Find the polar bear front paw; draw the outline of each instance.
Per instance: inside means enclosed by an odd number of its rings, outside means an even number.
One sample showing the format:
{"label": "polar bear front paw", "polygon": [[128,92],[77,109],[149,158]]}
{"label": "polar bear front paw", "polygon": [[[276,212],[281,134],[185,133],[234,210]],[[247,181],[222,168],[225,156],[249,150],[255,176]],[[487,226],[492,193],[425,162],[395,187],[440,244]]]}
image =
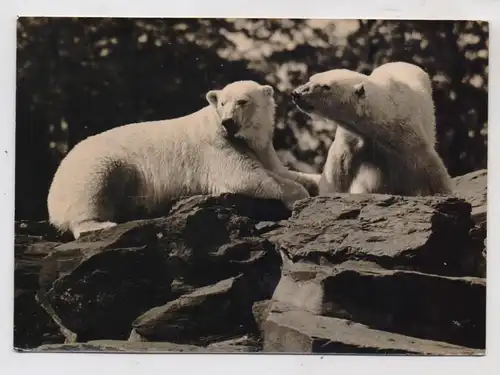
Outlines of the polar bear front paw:
{"label": "polar bear front paw", "polygon": [[295,203],[300,200],[311,197],[310,195],[303,185],[290,180],[282,179],[284,180],[280,181],[283,188],[283,200],[286,206],[289,210],[293,210]]}

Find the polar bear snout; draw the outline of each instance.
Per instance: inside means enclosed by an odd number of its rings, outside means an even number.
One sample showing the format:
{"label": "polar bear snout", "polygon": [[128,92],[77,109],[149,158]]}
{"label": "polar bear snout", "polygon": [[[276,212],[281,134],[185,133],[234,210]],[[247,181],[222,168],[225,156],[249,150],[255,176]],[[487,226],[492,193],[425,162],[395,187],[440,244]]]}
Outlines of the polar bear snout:
{"label": "polar bear snout", "polygon": [[293,100],[300,100],[312,92],[312,91],[310,86],[306,84],[298,87],[292,91],[291,95]]}
{"label": "polar bear snout", "polygon": [[291,95],[293,103],[300,109],[304,111],[310,111],[314,110],[314,106],[310,103],[309,99],[310,95],[312,92],[311,87],[308,85],[302,85],[292,91]]}
{"label": "polar bear snout", "polygon": [[230,135],[234,135],[239,131],[239,127],[235,120],[232,118],[224,118],[226,119],[222,119],[221,124],[225,129],[229,136]]}
{"label": "polar bear snout", "polygon": [[297,99],[309,96],[314,94],[319,91],[322,91],[324,85],[321,85],[317,83],[313,82],[308,82],[306,83],[301,85],[295,88],[292,93],[292,98],[296,98]]}
{"label": "polar bear snout", "polygon": [[292,91],[291,96],[293,100],[300,100],[301,95],[300,94],[297,90],[293,90],[295,91]]}

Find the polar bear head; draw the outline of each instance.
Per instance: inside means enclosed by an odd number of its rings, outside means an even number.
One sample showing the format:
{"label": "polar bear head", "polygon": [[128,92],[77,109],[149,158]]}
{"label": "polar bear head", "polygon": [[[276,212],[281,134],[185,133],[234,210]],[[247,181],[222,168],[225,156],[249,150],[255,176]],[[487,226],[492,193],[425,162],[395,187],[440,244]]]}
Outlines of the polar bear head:
{"label": "polar bear head", "polygon": [[377,109],[373,104],[372,95],[376,98],[379,93],[373,93],[367,76],[363,74],[345,69],[336,69],[316,74],[311,76],[308,82],[296,88],[292,93],[292,100],[301,111],[309,115],[314,119],[323,119],[333,121],[353,132],[358,133],[357,129],[352,127],[350,124],[360,118],[374,115],[373,111]]}
{"label": "polar bear head", "polygon": [[211,90],[206,95],[206,99],[215,109],[226,132],[228,137],[235,138],[245,141],[249,146],[255,150],[267,147],[273,136],[275,109],[276,105],[273,97],[274,91],[272,87],[268,85],[261,85],[253,81],[236,81],[226,86],[220,90]]}
{"label": "polar bear head", "polygon": [[334,69],[311,76],[308,82],[296,88],[292,94],[292,99],[298,108],[315,119],[321,118],[335,123],[358,136],[386,143],[390,140],[380,136],[380,127],[390,128],[395,137],[409,139],[408,133],[419,136],[410,138],[417,142],[425,141],[428,137],[419,121],[415,121],[414,117],[419,115],[419,109],[411,105],[411,101],[419,100],[411,93],[415,90],[405,90],[404,85],[395,83],[391,77],[370,76],[354,71],[346,69]]}

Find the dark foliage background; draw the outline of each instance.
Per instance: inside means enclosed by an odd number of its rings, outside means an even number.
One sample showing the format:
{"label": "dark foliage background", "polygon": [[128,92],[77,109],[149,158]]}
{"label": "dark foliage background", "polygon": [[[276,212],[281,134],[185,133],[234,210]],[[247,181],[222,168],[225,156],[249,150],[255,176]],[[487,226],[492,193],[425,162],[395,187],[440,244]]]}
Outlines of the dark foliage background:
{"label": "dark foliage background", "polygon": [[424,68],[433,78],[438,130],[438,150],[452,176],[486,167],[487,145],[488,65],[488,26],[487,22],[356,20],[352,21],[249,19],[114,19],[80,18],[19,18],[18,24],[16,139],[16,219],[42,220],[46,218],[46,197],[53,174],[64,155],[79,141],[91,135],[125,123],[183,116],[206,105],[205,92],[239,79],[250,79],[275,86],[278,108],[275,144],[285,162],[299,170],[320,171],[333,136],[332,130],[313,126],[307,118],[296,110],[289,97],[292,88],[304,82],[314,73],[334,68],[343,67],[367,73],[382,63],[395,60],[412,62]]}

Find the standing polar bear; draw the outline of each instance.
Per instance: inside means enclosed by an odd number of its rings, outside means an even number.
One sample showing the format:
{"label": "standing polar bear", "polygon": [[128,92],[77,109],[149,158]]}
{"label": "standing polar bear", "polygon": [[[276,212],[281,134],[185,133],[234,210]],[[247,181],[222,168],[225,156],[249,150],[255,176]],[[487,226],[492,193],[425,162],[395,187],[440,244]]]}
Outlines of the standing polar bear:
{"label": "standing polar bear", "polygon": [[431,84],[428,75],[420,68],[412,64],[401,62],[392,62],[381,66],[368,75],[345,69],[335,69],[313,75],[307,83],[295,89],[292,95],[293,100],[300,110],[310,115],[313,119],[334,122],[337,126],[336,137],[329,151],[319,188],[320,194],[332,192],[365,193],[380,193],[400,195],[430,195],[451,193],[451,179],[441,159],[435,149],[435,118]]}
{"label": "standing polar bear", "polygon": [[[272,175],[294,181],[304,186],[310,195],[317,195],[321,178],[320,174],[305,173],[288,169],[283,164],[279,158],[273,145],[273,136],[275,125],[275,112],[276,104],[274,100],[274,89],[268,85],[262,86],[252,81],[240,81],[236,84],[231,84],[220,90],[212,90],[207,93],[207,99],[221,117],[221,125],[225,128],[231,139],[246,146],[248,154],[259,161]],[[256,103],[261,103],[258,109]],[[253,121],[248,121],[249,117]]]}
{"label": "standing polar bear", "polygon": [[[268,86],[243,82],[236,82],[230,85],[239,110],[228,113],[224,112],[222,119],[213,105],[208,105],[196,112],[180,118],[124,125],[87,138],[75,146],[62,161],[54,176],[48,195],[48,205],[49,221],[61,231],[70,230],[76,239],[84,232],[113,227],[118,223],[144,216],[164,215],[170,202],[183,196],[202,194],[218,195],[224,193],[237,193],[256,197],[282,200],[291,209],[294,202],[310,196],[303,186],[267,171],[258,160],[249,156],[231,141],[232,131],[230,121],[244,125],[249,137],[259,142],[264,139],[252,133],[260,120],[259,111],[272,93]],[[213,102],[213,91],[207,94],[207,100]]]}

